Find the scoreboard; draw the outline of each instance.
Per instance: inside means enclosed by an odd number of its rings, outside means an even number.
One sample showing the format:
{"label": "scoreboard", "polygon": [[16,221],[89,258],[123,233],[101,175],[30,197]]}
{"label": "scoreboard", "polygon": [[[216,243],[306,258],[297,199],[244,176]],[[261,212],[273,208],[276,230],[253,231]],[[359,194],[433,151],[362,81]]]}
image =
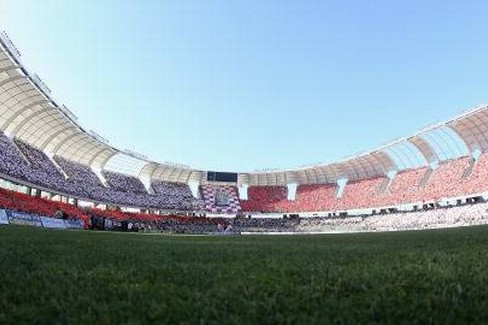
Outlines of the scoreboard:
{"label": "scoreboard", "polygon": [[207,171],[207,181],[212,182],[220,182],[237,183],[238,177],[238,173],[221,172]]}

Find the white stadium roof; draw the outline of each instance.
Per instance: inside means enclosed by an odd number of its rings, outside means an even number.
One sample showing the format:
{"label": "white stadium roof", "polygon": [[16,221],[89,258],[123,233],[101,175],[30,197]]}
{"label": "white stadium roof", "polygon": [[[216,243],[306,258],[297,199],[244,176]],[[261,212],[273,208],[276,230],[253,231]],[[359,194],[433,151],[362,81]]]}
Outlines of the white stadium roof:
{"label": "white stadium roof", "polygon": [[[0,130],[10,136],[18,138],[52,155],[56,155],[90,166],[95,169],[110,169],[138,176],[147,180],[155,179],[178,182],[205,182],[205,171],[175,164],[155,162],[131,152],[115,148],[99,135],[80,126],[74,114],[65,106],[58,103],[54,100],[50,90],[37,75],[30,72],[22,65],[19,53],[7,37],[3,33],[0,38]],[[388,173],[404,169],[433,164],[439,161],[488,150],[488,106],[484,105],[468,111],[450,120],[427,127],[408,137],[398,139],[369,152],[362,153],[332,164],[318,164],[285,171],[275,171],[239,173],[239,184],[258,185],[276,185],[314,183],[334,183],[341,179],[354,180],[387,175]]]}

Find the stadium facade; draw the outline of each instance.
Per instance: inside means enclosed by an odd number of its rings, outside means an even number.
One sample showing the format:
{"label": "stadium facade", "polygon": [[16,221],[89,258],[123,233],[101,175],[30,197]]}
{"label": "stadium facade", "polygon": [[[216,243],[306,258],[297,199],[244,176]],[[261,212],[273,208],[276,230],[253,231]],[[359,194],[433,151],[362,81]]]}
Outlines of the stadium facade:
{"label": "stadium facade", "polygon": [[[213,214],[298,213],[304,215],[354,213],[360,214],[404,210],[417,210],[428,204],[450,204],[486,198],[488,186],[488,105],[471,109],[447,121],[424,128],[411,136],[395,140],[374,150],[359,154],[331,164],[319,164],[281,171],[227,173],[201,170],[178,164],[154,162],[134,152],[113,147],[101,136],[80,126],[74,113],[54,98],[51,91],[38,75],[29,71],[22,63],[20,54],[5,33],[0,38],[0,171],[2,180],[21,185],[30,196],[41,191],[69,203],[77,204],[81,201],[101,205],[128,207],[146,212],[177,211]],[[196,184],[199,191],[192,191],[189,184]]]}

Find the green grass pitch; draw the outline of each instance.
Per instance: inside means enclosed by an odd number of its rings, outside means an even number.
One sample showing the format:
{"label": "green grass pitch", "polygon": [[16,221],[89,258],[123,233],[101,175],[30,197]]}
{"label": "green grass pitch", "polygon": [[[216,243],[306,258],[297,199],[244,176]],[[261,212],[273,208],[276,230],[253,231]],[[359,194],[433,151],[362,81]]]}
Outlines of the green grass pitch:
{"label": "green grass pitch", "polygon": [[60,231],[20,227],[0,226],[0,323],[185,323],[189,324],[286,323],[300,324],[327,323],[369,323],[373,322],[402,323],[487,323],[488,316],[488,227],[392,233],[301,236],[196,237]]}

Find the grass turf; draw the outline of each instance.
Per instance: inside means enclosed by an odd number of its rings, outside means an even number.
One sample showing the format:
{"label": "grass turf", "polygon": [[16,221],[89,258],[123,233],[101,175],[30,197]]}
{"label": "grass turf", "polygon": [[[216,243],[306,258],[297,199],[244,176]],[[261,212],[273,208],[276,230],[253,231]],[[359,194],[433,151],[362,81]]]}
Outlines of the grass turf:
{"label": "grass turf", "polygon": [[488,322],[488,227],[393,233],[344,235],[300,236],[187,237],[65,231],[6,226],[0,228],[0,323],[38,322],[43,323],[260,323],[355,323],[359,322],[418,323]]}

